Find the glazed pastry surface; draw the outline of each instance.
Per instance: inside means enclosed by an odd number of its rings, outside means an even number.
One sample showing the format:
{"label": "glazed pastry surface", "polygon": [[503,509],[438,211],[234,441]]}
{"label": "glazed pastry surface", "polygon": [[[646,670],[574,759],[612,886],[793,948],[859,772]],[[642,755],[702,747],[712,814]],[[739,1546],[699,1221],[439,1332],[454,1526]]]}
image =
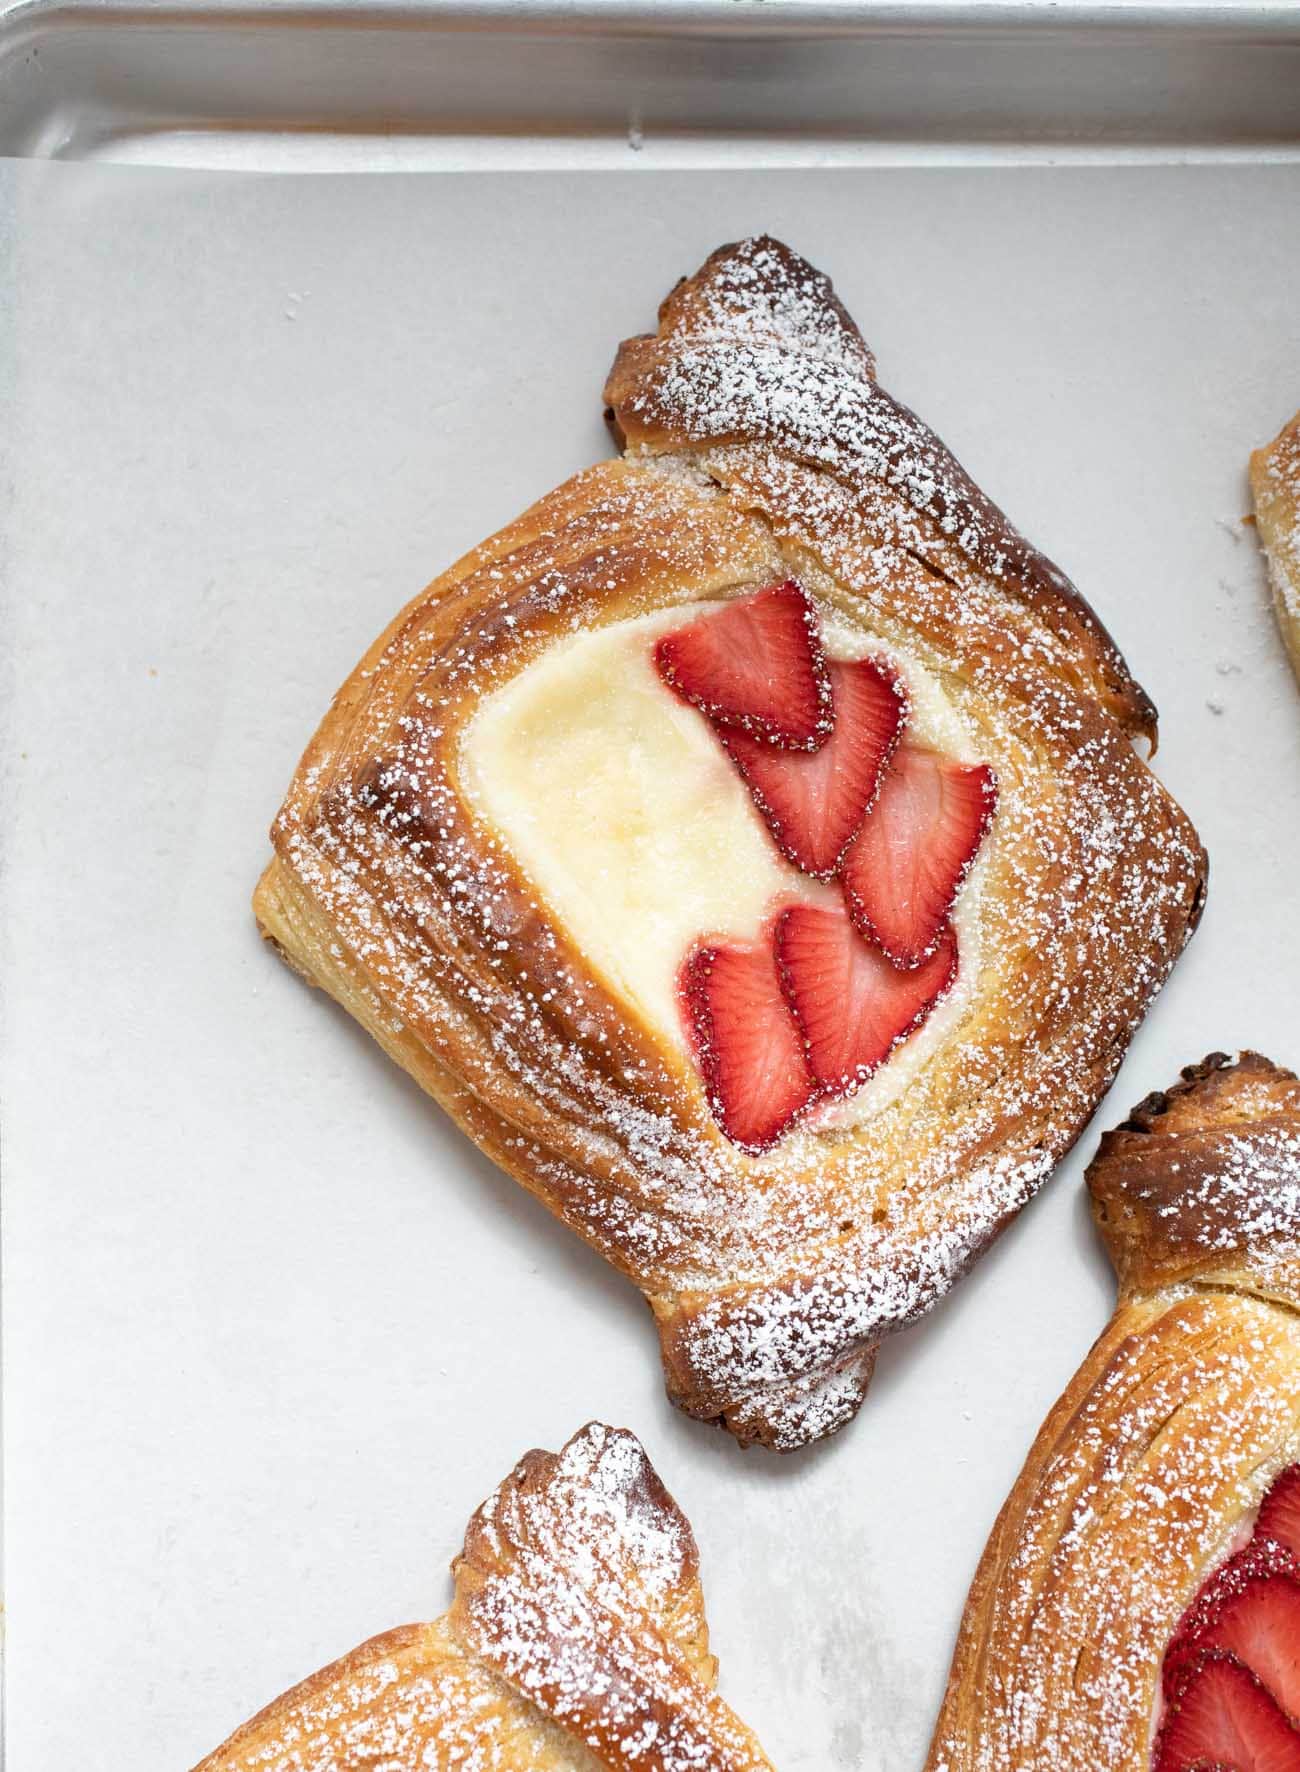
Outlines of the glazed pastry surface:
{"label": "glazed pastry surface", "polygon": [[1300,1088],[1293,1074],[1247,1052],[1235,1064],[1218,1054],[1187,1070],[1172,1091],[1145,1099],[1125,1124],[1105,1135],[1087,1175],[1095,1216],[1116,1268],[1120,1293],[1114,1316],[1047,1420],[993,1531],[970,1592],[927,1772],[1048,1772],[1063,1767],[1149,1772],[1161,1717],[1160,1676],[1166,1650],[1203,1580],[1248,1538],[1263,1494],[1300,1455]]}
{"label": "glazed pastry surface", "polygon": [[1250,476],[1258,530],[1265,549],[1278,623],[1296,675],[1300,680],[1300,414],[1296,415],[1271,444],[1250,456]]}
{"label": "glazed pastry surface", "polygon": [[463,1550],[453,1566],[455,1598],[449,1611],[433,1623],[407,1626],[374,1638],[274,1701],[199,1765],[197,1772],[546,1772],[771,1772],[758,1743],[716,1694],[694,1536],[633,1435],[592,1423],[556,1454],[529,1453],[470,1522]]}
{"label": "glazed pastry surface", "polygon": [[[1068,580],[1017,533],[921,422],[878,387],[871,354],[825,278],[776,241],[757,240],[722,249],[664,302],[658,333],[623,345],[605,390],[625,455],[576,476],[437,580],[397,617],[342,688],[303,758],[273,832],[275,854],[254,898],[260,924],[294,966],[341,1001],[486,1152],[629,1276],[653,1306],[671,1397],[744,1440],[790,1449],[843,1426],[863,1400],[879,1340],[938,1300],[1044,1180],[1090,1116],[1200,914],[1205,859],[1193,829],[1134,748],[1155,735],[1155,713],[1104,630]],[[855,1095],[819,1106],[758,1156],[721,1131],[672,996],[671,945],[715,919],[741,934],[776,895],[814,902],[829,889],[795,874],[772,845],[702,716],[665,692],[635,637],[789,578],[806,590],[831,654],[888,658],[909,687],[916,732],[996,773],[998,810],[953,911],[959,937],[956,985]]]}

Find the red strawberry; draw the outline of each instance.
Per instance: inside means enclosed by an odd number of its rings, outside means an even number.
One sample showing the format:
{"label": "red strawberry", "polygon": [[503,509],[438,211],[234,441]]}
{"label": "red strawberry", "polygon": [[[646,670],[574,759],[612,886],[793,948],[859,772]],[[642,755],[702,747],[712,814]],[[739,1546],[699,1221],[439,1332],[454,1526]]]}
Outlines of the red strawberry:
{"label": "red strawberry", "polygon": [[894,1045],[922,1021],[951,984],[957,969],[957,944],[950,929],[929,961],[916,968],[902,971],[862,937],[842,908],[825,909],[799,904],[782,913],[777,926],[776,943],[783,984],[805,1040],[812,1072],[825,1095],[849,1094],[885,1060]]}
{"label": "red strawberry", "polygon": [[935,948],[958,889],[989,826],[996,802],[996,780],[988,766],[964,766],[934,751],[905,744],[897,749],[885,773],[879,794],[844,862],[841,873],[844,895],[853,919],[898,965],[915,966]]}
{"label": "red strawberry", "polygon": [[738,730],[719,730],[719,735],[745,781],[782,854],[807,874],[831,878],[876,794],[885,765],[900,736],[906,716],[906,702],[891,672],[869,659],[849,662],[831,661],[828,666],[833,696],[834,725],[830,738],[815,752],[780,749]]}
{"label": "red strawberry", "polygon": [[681,986],[714,1114],[729,1138],[754,1154],[772,1146],[816,1093],[798,1030],[782,992],[769,928],[757,943],[696,946],[684,963]]}
{"label": "red strawberry", "polygon": [[745,730],[767,743],[814,751],[829,735],[832,723],[831,689],[814,607],[800,586],[792,580],[725,604],[659,639],[654,653],[657,672],[680,698],[700,708],[713,722]]}
{"label": "red strawberry", "polygon": [[1262,1681],[1278,1704],[1293,1716],[1300,1716],[1300,1565],[1288,1550],[1268,1540],[1256,1540],[1225,1563],[1207,1583],[1183,1619],[1165,1660],[1164,1682],[1167,1695],[1177,1689],[1184,1668],[1203,1651],[1211,1649],[1231,1653]]}
{"label": "red strawberry", "polygon": [[1292,1465],[1278,1476],[1265,1496],[1261,1506],[1255,1530],[1256,1539],[1273,1539],[1300,1557],[1300,1465]]}
{"label": "red strawberry", "polygon": [[1252,1673],[1230,1655],[1211,1651],[1190,1666],[1178,1695],[1168,1707],[1157,1743],[1154,1772],[1190,1772],[1204,1768],[1223,1768],[1235,1772],[1300,1772],[1300,1735]]}

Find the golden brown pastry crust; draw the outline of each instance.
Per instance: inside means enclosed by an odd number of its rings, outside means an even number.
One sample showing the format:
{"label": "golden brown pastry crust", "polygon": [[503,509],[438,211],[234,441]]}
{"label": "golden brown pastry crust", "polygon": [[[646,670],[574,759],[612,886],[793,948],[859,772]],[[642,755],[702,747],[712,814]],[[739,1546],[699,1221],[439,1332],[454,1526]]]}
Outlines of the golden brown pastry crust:
{"label": "golden brown pastry crust", "polygon": [[1300,1453],[1300,1082],[1259,1055],[1247,1052],[1234,1064],[1218,1053],[1186,1071],[1174,1089],[1143,1101],[1124,1125],[1106,1134],[1087,1174],[1095,1216],[1118,1272],[1119,1298],[1114,1316],[1044,1425],[994,1528],[970,1591],[927,1772],[1053,1772],[1062,1767],[1149,1772],[1162,1657],[1180,1619],[1207,1572],[1229,1552],[1272,1479]]}
{"label": "golden brown pastry crust", "polygon": [[[627,455],[576,476],[433,583],[394,620],[343,687],[302,761],[273,832],[275,856],[255,895],[259,924],[301,971],[340,1000],[488,1154],[625,1272],[646,1293],[659,1325],[669,1392],[684,1410],[768,1445],[791,1448],[840,1427],[861,1404],[880,1338],[935,1303],[1044,1179],[1087,1121],[1200,913],[1205,859],[1191,826],[1134,751],[1133,738],[1154,735],[1154,712],[1086,603],[977,490],[936,438],[876,386],[870,354],[824,278],[778,243],[760,239],[722,250],[665,302],[659,335],[623,345],[606,391]],[[757,1160],[718,1132],[693,1063],[658,1038],[596,974],[459,783],[459,739],[482,698],[571,630],[728,594],[796,574],[823,608],[935,674],[999,778],[999,810],[981,867],[981,971],[973,1007],[900,1095],[859,1127],[793,1136]]]}
{"label": "golden brown pastry crust", "polygon": [[431,1624],[406,1626],[376,1637],[275,1700],[197,1767],[196,1772],[423,1772],[471,1767],[510,1772],[771,1772],[755,1739],[716,1694],[694,1536],[633,1435],[591,1423],[556,1454],[531,1451],[473,1518],[454,1568],[455,1597],[450,1611]]}
{"label": "golden brown pastry crust", "polygon": [[1268,446],[1254,452],[1250,459],[1250,476],[1258,530],[1265,549],[1278,623],[1298,680],[1300,676],[1300,416],[1299,412]]}

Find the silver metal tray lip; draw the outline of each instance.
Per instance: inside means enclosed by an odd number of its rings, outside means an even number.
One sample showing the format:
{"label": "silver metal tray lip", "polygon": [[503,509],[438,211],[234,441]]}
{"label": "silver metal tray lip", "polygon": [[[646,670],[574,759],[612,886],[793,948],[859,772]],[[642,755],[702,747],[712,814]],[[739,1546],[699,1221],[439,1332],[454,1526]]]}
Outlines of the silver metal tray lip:
{"label": "silver metal tray lip", "polygon": [[769,38],[881,38],[898,35],[956,35],[989,39],[1014,34],[1186,38],[1190,36],[1260,42],[1300,40],[1300,7],[1295,0],[1061,0],[315,0],[92,0],[0,0],[0,55],[8,55],[41,35],[65,30],[156,29],[192,31],[269,26],[345,31],[363,29],[506,31],[527,34],[637,36],[659,39],[700,35]]}
{"label": "silver metal tray lip", "polygon": [[0,0],[0,155],[39,159],[102,159],[257,170],[392,170],[414,148],[423,169],[441,165],[456,141],[509,143],[518,167],[592,164],[588,144],[601,142],[607,157],[654,142],[691,156],[691,144],[770,142],[777,156],[857,145],[865,155],[903,145],[963,153],[991,142],[1014,148],[1212,151],[1300,152],[1300,0],[676,0]]}

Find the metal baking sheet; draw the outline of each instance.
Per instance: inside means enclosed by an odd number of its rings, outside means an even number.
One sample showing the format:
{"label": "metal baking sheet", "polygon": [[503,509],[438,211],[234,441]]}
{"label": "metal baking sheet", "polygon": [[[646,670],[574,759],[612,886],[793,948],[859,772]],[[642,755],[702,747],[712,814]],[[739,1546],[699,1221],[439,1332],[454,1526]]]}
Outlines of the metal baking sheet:
{"label": "metal baking sheet", "polygon": [[652,1332],[638,1297],[469,1147],[349,1022],[260,948],[247,907],[271,814],[326,699],[394,608],[439,568],[606,447],[598,390],[616,341],[648,324],[664,289],[722,239],[770,228],[829,270],[877,351],[887,384],[934,423],[977,477],[1090,594],[1162,709],[1161,773],[1197,819],[1213,857],[1206,923],[1135,1045],[1099,1125],[1209,1049],[1248,1043],[1296,1060],[1294,885],[1300,866],[1300,712],[1247,528],[1244,456],[1300,404],[1300,164],[1262,145],[1221,164],[1014,164],[742,169],[296,177],[34,159],[0,165],[0,382],[6,410],[3,739],[4,1468],[8,1764],[23,1771],[175,1772],[288,1683],[376,1630],[441,1609],[466,1516],[526,1446],[555,1444],[592,1415],[634,1426],[696,1525],[724,1689],[785,1772],[909,1772],[920,1762],[970,1571],[1034,1429],[1110,1310],[1110,1280],[1088,1228],[1079,1179],[1094,1133],[977,1271],[924,1326],[887,1347],[863,1415],[832,1443],[780,1461],[675,1416],[661,1393]]}
{"label": "metal baking sheet", "polygon": [[0,0],[0,153],[226,166],[386,169],[426,166],[815,163],[998,153],[1292,153],[1300,136],[1300,10],[1292,0],[1218,0],[1214,5],[1138,0],[676,0],[305,0]]}

